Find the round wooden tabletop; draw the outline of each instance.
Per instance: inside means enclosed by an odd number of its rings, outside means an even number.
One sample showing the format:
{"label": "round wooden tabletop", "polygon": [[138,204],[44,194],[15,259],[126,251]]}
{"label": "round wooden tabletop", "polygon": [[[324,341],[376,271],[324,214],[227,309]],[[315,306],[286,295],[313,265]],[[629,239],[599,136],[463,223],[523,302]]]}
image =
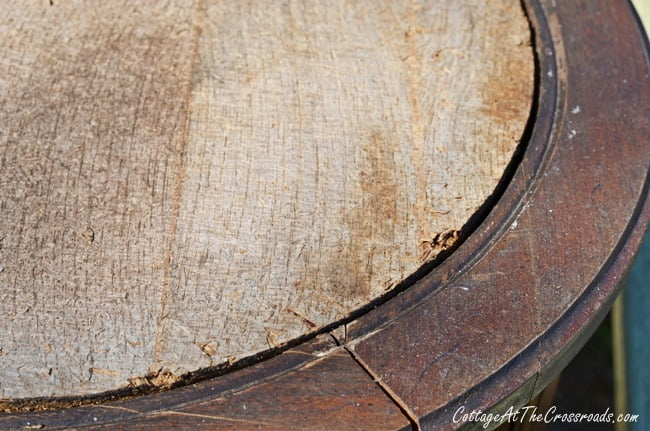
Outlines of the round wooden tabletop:
{"label": "round wooden tabletop", "polygon": [[142,386],[168,386],[206,367],[223,366],[279,347],[340,321],[397,286],[455,242],[462,227],[493,192],[523,135],[532,103],[534,68],[529,26],[518,0],[505,0],[497,4],[470,1],[465,4],[377,2],[288,4],[276,9],[272,3],[206,2],[191,8],[177,2],[145,4],[117,1],[88,9],[74,3],[11,8],[3,16],[10,31],[4,41],[5,75],[10,77],[5,94],[6,130],[0,195],[5,196],[0,231],[4,239],[0,290],[8,299],[0,309],[10,322],[2,333],[1,398],[80,396]]}
{"label": "round wooden tabletop", "polygon": [[[414,5],[404,17],[383,9],[374,16],[362,7],[342,31],[350,39],[333,43],[348,53],[326,52],[333,69],[352,67],[332,89],[302,87],[285,74],[264,76],[301,99],[297,104],[276,107],[260,119],[291,111],[290,117],[264,128],[264,140],[318,133],[330,153],[319,151],[325,171],[345,177],[346,192],[323,179],[311,190],[339,202],[339,213],[295,218],[314,232],[328,233],[326,220],[336,225],[365,218],[350,233],[369,225],[381,228],[362,233],[363,243],[342,232],[337,276],[346,276],[376,256],[368,249],[377,242],[389,272],[359,280],[339,279],[333,285],[364,287],[340,311],[331,308],[341,291],[313,290],[289,297],[305,309],[278,300],[280,313],[263,310],[244,322],[280,318],[260,331],[254,348],[226,338],[231,321],[206,320],[212,289],[201,290],[208,280],[226,280],[246,292],[255,284],[236,285],[248,275],[237,270],[253,247],[223,251],[221,263],[232,261],[232,279],[212,270],[213,249],[225,232],[204,230],[218,219],[217,193],[198,189],[215,168],[234,181],[229,210],[260,216],[259,227],[267,226],[259,183],[274,167],[273,151],[254,148],[244,123],[258,121],[241,113],[242,101],[219,105],[258,84],[239,69],[258,70],[245,57],[212,56],[200,42],[215,37],[228,21],[242,24],[230,43],[257,46],[259,58],[281,68],[284,60],[262,46],[261,37],[287,26],[262,9],[256,25],[242,18],[242,9],[231,10],[205,2],[197,9],[159,10],[170,27],[157,27],[159,34],[147,34],[148,23],[128,34],[114,26],[77,30],[102,33],[115,55],[87,42],[77,49],[103,66],[97,70],[63,52],[42,48],[45,57],[32,57],[9,43],[5,49],[26,64],[52,64],[55,70],[31,71],[23,82],[3,81],[5,119],[25,118],[4,132],[2,185],[18,197],[3,198],[0,208],[17,221],[52,224],[49,240],[26,230],[22,241],[32,240],[23,258],[6,257],[17,235],[2,239],[2,306],[10,311],[42,301],[86,329],[69,334],[70,346],[37,344],[66,324],[42,309],[34,335],[9,323],[2,326],[2,354],[2,427],[252,429],[449,429],[473,425],[452,420],[457,409],[495,411],[527,403],[566,364],[605,315],[649,221],[648,174],[650,167],[650,68],[647,42],[630,5],[623,1],[564,2],[528,0],[523,5],[531,27],[522,35],[517,8],[463,3],[438,16],[425,5]],[[478,126],[460,140],[471,146],[478,135],[509,144],[488,155],[491,166],[470,185],[480,189],[469,206],[453,205],[443,228],[427,191],[441,192],[440,179],[429,179],[433,165],[412,162],[447,145],[437,139],[460,126],[453,119],[460,115]],[[385,40],[355,40],[354,27],[379,23],[392,31],[385,39],[401,37],[394,63],[379,50],[363,60],[382,63],[369,87],[406,97],[393,106],[345,116],[356,99],[345,99],[346,82],[363,93],[358,71],[373,74],[349,49],[386,46]],[[318,14],[304,9],[287,11],[297,29],[319,31],[288,42],[309,60],[292,70],[321,63],[318,35],[333,35],[334,8]],[[149,368],[128,386],[98,394],[97,390],[115,389],[115,369],[93,364],[103,355],[113,358],[141,338],[129,330],[157,334],[143,350],[155,356],[131,356]],[[73,358],[88,339],[102,348],[87,350],[76,387],[17,378],[39,374],[50,353]],[[66,137],[82,148],[103,130],[109,153],[86,154],[67,141],[56,145],[58,127],[71,121],[65,114],[87,122],[88,127]],[[388,202],[406,203],[405,225],[389,224],[409,246],[396,251],[382,241]],[[467,91],[468,105],[445,99],[445,90],[460,78],[492,80],[496,93]],[[90,76],[108,86],[76,87],[54,80],[46,98],[40,76],[51,76],[62,63],[70,67],[67,78]],[[41,210],[14,218],[16,201],[29,202],[34,197],[19,192],[47,187],[64,194],[46,200]],[[92,123],[94,99],[117,97],[112,128]],[[318,109],[336,89],[339,115],[351,119],[330,136],[327,114]],[[49,261],[52,237],[60,250],[77,250],[60,258],[68,274],[47,268],[35,274],[33,261]],[[40,182],[42,164],[24,162],[35,157],[49,159],[59,173],[73,168],[77,182],[66,183],[63,176]],[[92,307],[124,303],[123,294],[136,295],[138,320]],[[125,278],[129,270],[114,266],[107,272],[77,270],[90,261],[102,264],[135,261],[137,277]],[[428,23],[457,43],[448,52],[428,46]],[[447,133],[413,123],[439,109],[446,113]],[[43,274],[68,275],[63,297],[28,287],[54,285]],[[431,62],[442,57],[452,77],[442,84],[426,74]],[[152,41],[125,64],[113,63],[130,47],[130,36]],[[526,48],[533,34],[535,92],[528,95]],[[326,143],[338,136],[373,145],[356,147],[343,154]],[[304,190],[281,181],[267,187],[288,186],[286,206],[305,203]],[[75,207],[93,209],[55,218],[67,209],[53,204],[70,189]],[[462,35],[480,29],[483,40],[456,41],[454,19],[469,23]],[[463,70],[470,65],[452,49],[480,46],[470,61],[493,72]],[[303,153],[286,166],[303,167],[307,143],[288,140],[284,151]],[[208,147],[222,135],[223,123],[239,138],[233,146]],[[250,195],[235,186],[255,169],[259,188]],[[101,286],[113,273],[123,288],[108,292],[73,286]],[[25,113],[18,101],[32,96],[50,102]],[[115,191],[97,179],[104,169],[119,173]],[[22,32],[37,31],[46,14],[34,12]],[[191,96],[182,109],[172,101],[181,83]],[[151,187],[151,196],[128,196],[139,180]],[[151,124],[137,124],[127,114],[127,108],[146,113]],[[287,286],[267,267],[263,286]],[[285,244],[300,238],[279,229],[271,238]],[[305,263],[297,280],[328,263]],[[319,130],[288,129],[300,117]],[[309,286],[327,289],[333,278],[311,279]],[[11,321],[23,321],[40,310],[25,309]],[[21,345],[35,356],[18,365]],[[144,228],[159,229],[160,237],[139,237]],[[225,65],[238,76],[220,76],[216,65]],[[101,208],[124,205],[107,220]],[[263,104],[248,97],[246,115]],[[51,154],[31,153],[43,150],[42,142],[54,142]],[[60,110],[70,100],[83,100],[86,105]],[[136,23],[147,19],[136,7],[130,15]],[[163,56],[157,49],[163,39],[173,47]],[[286,256],[300,256],[298,248],[276,251]],[[104,11],[116,26],[130,23]],[[388,78],[398,66],[403,68],[397,83]],[[224,362],[214,357],[229,343],[228,352]],[[128,70],[129,65],[144,64],[153,68],[148,70]],[[303,75],[332,73],[320,66]],[[329,296],[319,313],[317,294]],[[118,86],[111,72],[128,76]],[[147,308],[148,293],[154,294],[156,307]],[[9,170],[19,186],[6,186]],[[172,340],[183,342],[176,351],[165,344]],[[109,386],[82,385],[96,378]],[[345,211],[356,198],[356,216]],[[398,172],[401,183],[387,193]],[[470,167],[479,168],[487,159],[482,156]],[[486,100],[494,100],[495,110],[485,109]],[[480,57],[487,48],[500,55]],[[135,133],[145,140],[123,141]],[[121,256],[90,249],[105,250],[120,250]],[[174,33],[178,21],[189,24]],[[499,23],[486,31],[483,22]],[[126,219],[128,229],[115,233]],[[181,180],[166,179],[179,171]],[[151,81],[161,71],[164,81]],[[290,100],[284,92],[274,100]]]}
{"label": "round wooden tabletop", "polygon": [[190,8],[179,1],[140,4],[113,0],[91,8],[71,2],[8,9],[2,16],[9,31],[3,42],[3,75],[7,76],[1,184],[3,245],[0,312],[10,323],[3,328],[0,398],[79,396],[142,386],[169,386],[207,367],[224,366],[278,348],[344,319],[394,288],[456,242],[460,230],[494,190],[512,158],[529,119],[534,83],[534,64],[529,26],[519,1],[414,4],[392,1],[347,3],[338,1],[276,4],[207,1]]}

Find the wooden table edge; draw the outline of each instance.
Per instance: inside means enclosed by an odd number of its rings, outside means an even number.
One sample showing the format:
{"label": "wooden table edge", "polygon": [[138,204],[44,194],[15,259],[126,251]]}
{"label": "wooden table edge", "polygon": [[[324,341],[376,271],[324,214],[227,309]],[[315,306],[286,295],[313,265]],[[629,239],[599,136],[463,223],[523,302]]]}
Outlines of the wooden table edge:
{"label": "wooden table edge", "polygon": [[[499,368],[491,371],[488,377],[430,411],[416,410],[382,379],[382,367],[375,368],[361,347],[365,343],[371,343],[388,328],[407,325],[397,331],[409,331],[405,313],[433,300],[441,289],[445,289],[479,260],[491,259],[492,247],[522,212],[527,194],[546,180],[546,176],[553,168],[549,160],[560,145],[566,145],[566,136],[559,135],[563,123],[571,114],[566,98],[567,89],[572,83],[567,76],[580,73],[575,69],[564,70],[562,55],[567,39],[580,26],[558,26],[558,14],[569,12],[557,11],[552,1],[529,0],[525,2],[536,36],[539,83],[539,97],[534,126],[523,160],[504,193],[486,219],[448,259],[404,291],[335,332],[343,346],[339,346],[330,335],[324,334],[258,364],[215,378],[165,392],[91,405],[39,412],[4,413],[0,415],[0,428],[41,426],[46,429],[105,425],[123,429],[145,426],[149,418],[153,427],[162,412],[179,411],[188,407],[230,397],[255,397],[255,388],[268,385],[291,374],[297,379],[309,373],[315,364],[343,355],[353,359],[347,366],[358,366],[367,384],[379,380],[377,390],[384,395],[383,403],[394,408],[388,416],[402,415],[403,428],[413,427],[454,429],[463,426],[470,428],[477,424],[453,423],[452,416],[458,407],[496,411],[525,404],[572,358],[603,318],[616,295],[621,281],[634,256],[650,218],[648,190],[646,143],[638,143],[636,156],[646,164],[646,177],[631,179],[620,173],[611,179],[622,184],[633,180],[638,187],[625,196],[628,201],[636,195],[634,211],[623,221],[619,239],[595,278],[585,284],[562,316]],[[625,18],[614,26],[615,35],[637,46],[643,45],[641,31],[627,2],[617,2],[614,6]],[[305,409],[304,427],[318,428],[319,415],[317,395],[330,383],[316,380],[320,386],[312,388],[316,397],[300,407]],[[644,94],[649,93],[647,50],[644,59],[624,57],[607,59],[608,64],[625,64],[631,69],[645,67],[645,80],[636,84]],[[383,416],[375,422],[365,422],[367,429],[380,429],[388,423]],[[629,120],[642,122],[648,115],[648,107],[639,106],[636,117]],[[645,128],[630,132],[629,139],[642,138]],[[277,392],[272,396],[292,400],[292,394]],[[587,17],[575,14],[576,24]],[[564,186],[571,186],[572,178],[565,178]],[[544,211],[543,207],[532,207],[528,211]],[[219,417],[219,408],[215,402],[214,415]],[[210,429],[210,421],[201,425]],[[215,422],[212,429],[221,429]],[[350,428],[341,422],[341,429]],[[618,202],[603,202],[614,206]]]}

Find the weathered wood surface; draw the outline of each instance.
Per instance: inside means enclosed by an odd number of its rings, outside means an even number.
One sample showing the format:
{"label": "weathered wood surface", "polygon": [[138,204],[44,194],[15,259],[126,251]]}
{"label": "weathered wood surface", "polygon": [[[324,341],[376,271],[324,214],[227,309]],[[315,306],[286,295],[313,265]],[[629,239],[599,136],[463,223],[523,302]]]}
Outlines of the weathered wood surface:
{"label": "weathered wood surface", "polygon": [[[160,412],[151,416],[140,416],[129,421],[129,429],[136,430],[163,429],[196,430],[298,430],[305,429],[327,431],[337,429],[401,431],[412,431],[407,417],[401,413],[397,405],[381,390],[340,346],[338,351],[311,363],[308,367],[289,372],[261,385],[233,392],[217,401],[211,400]],[[94,430],[114,429],[111,423],[88,428]],[[287,394],[287,397],[275,397],[277,393]]]}
{"label": "weathered wood surface", "polygon": [[[448,430],[461,426],[451,422],[457,410],[502,412],[524,405],[551,382],[583,346],[606,315],[631,264],[650,220],[650,67],[648,49],[629,2],[607,0],[564,2],[549,0],[526,0],[536,33],[540,71],[540,103],[525,157],[503,196],[482,225],[455,253],[411,288],[347,326],[348,347],[418,418],[422,429]],[[483,424],[466,424],[465,429],[483,429]]]}
{"label": "weathered wood surface", "polygon": [[[232,429],[327,430],[338,429],[404,431],[411,429],[409,420],[372,379],[332,337],[325,334],[267,360],[220,377],[156,394],[94,405],[27,413],[0,413],[0,429],[21,429],[28,427],[50,429],[130,429],[134,430],[155,429],[193,429],[217,430]],[[218,400],[216,406],[214,400],[218,393]]]}
{"label": "weathered wood surface", "polygon": [[176,375],[269,349],[345,316],[398,283],[454,241],[454,234],[492,192],[517,144],[529,113],[533,83],[533,63],[528,25],[518,1],[478,2],[337,1],[298,3],[216,1],[135,3],[116,0],[102,3],[61,2],[0,6],[0,315],[0,398],[90,394],[142,382],[141,376],[163,370]]}

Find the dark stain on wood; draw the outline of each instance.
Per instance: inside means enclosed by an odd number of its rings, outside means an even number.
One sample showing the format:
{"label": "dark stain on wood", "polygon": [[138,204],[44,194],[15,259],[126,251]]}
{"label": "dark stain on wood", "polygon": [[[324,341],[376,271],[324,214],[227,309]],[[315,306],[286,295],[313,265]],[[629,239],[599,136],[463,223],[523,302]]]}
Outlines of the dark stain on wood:
{"label": "dark stain on wood", "polygon": [[[358,207],[353,209],[347,219],[351,234],[349,249],[348,271],[356,273],[355,278],[357,285],[354,289],[358,295],[367,295],[370,289],[370,285],[373,275],[373,269],[371,265],[373,255],[387,253],[388,243],[392,242],[394,235],[394,224],[397,211],[396,207],[398,200],[398,179],[394,177],[396,172],[394,158],[396,147],[392,141],[387,139],[378,132],[373,131],[362,147],[362,169],[360,173],[360,185],[362,193],[362,201]],[[368,258],[368,250],[373,251]]]}

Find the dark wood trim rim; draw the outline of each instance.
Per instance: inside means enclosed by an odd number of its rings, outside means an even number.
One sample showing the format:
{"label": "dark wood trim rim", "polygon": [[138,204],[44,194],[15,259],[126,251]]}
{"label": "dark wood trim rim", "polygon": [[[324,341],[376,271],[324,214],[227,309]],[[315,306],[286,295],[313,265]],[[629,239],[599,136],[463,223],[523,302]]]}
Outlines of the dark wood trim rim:
{"label": "dark wood trim rim", "polygon": [[593,0],[524,0],[535,36],[538,67],[538,92],[533,125],[523,158],[505,191],[480,226],[446,260],[407,289],[353,321],[266,360],[218,377],[164,392],[98,404],[49,411],[0,414],[0,428],[183,429],[436,429],[477,428],[480,424],[453,422],[456,409],[498,411],[526,404],[571,359],[606,314],[650,220],[649,180],[650,164],[650,65],[647,42],[630,4],[625,1]]}

